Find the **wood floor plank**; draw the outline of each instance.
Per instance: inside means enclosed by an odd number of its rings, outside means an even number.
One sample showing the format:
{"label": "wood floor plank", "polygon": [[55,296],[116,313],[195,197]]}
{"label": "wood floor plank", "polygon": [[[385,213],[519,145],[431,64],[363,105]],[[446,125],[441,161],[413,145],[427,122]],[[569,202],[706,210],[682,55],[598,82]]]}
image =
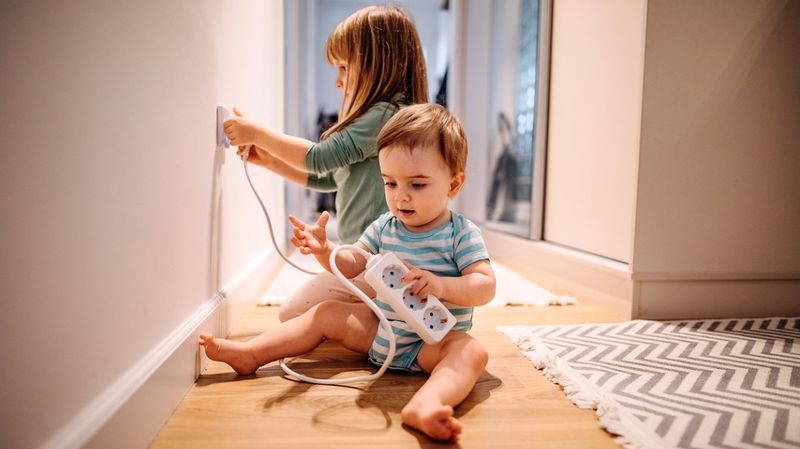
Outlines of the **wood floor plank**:
{"label": "wood floor plank", "polygon": [[[154,440],[150,449],[195,448],[336,448],[438,448],[446,446],[402,425],[399,414],[402,407],[425,380],[425,376],[389,372],[365,388],[311,385],[287,379],[275,362],[263,367],[251,376],[238,376],[225,364],[212,362]],[[618,448],[612,437],[599,427],[593,411],[579,409],[568,400],[561,389],[550,382],[523,357],[517,347],[495,329],[498,325],[582,323],[623,321],[627,319],[601,307],[586,303],[572,306],[477,308],[471,334],[484,343],[490,354],[489,364],[472,393],[455,411],[464,426],[461,442],[455,448]],[[294,361],[292,366],[302,373],[316,377],[347,376],[372,372],[375,368],[358,355],[327,342],[306,357]],[[245,340],[278,324],[277,307],[253,307],[235,328],[232,337]]]}

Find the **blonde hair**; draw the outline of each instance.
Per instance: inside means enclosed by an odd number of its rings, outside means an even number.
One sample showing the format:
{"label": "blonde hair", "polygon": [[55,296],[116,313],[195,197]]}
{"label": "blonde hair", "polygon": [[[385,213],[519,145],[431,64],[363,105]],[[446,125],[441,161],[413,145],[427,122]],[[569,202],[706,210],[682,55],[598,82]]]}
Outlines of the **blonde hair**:
{"label": "blonde hair", "polygon": [[379,133],[377,142],[378,152],[390,146],[401,146],[412,150],[417,147],[435,144],[453,176],[465,172],[468,148],[464,130],[459,120],[445,108],[437,104],[418,104],[403,108],[392,117],[384,126]]}
{"label": "blonde hair", "polygon": [[345,127],[379,101],[412,103],[423,103],[428,101],[427,71],[419,37],[412,21],[403,10],[395,6],[370,6],[357,11],[336,27],[327,39],[326,50],[329,63],[334,64],[338,61],[344,61],[348,64],[347,85],[352,88],[352,99],[348,105],[344,104],[338,122],[323,134],[323,138]]}

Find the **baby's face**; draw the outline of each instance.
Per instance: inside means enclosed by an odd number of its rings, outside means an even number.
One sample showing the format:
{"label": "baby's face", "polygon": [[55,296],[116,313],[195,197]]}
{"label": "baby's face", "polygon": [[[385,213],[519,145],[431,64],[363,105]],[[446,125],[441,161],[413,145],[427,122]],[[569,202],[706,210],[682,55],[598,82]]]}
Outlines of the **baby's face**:
{"label": "baby's face", "polygon": [[426,146],[416,147],[412,150],[404,146],[393,145],[380,150],[379,161],[385,186],[385,197],[391,212],[412,232],[425,232],[447,222],[449,218],[448,201],[456,195],[463,182],[463,174],[452,176],[449,168],[435,146]]}

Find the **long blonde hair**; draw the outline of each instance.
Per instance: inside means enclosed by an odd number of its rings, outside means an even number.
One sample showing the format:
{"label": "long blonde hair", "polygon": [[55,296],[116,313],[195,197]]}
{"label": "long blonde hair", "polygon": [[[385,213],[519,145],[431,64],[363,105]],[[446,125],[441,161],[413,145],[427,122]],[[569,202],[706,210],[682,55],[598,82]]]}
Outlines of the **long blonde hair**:
{"label": "long blonde hair", "polygon": [[353,90],[350,104],[344,101],[338,122],[323,134],[323,138],[345,127],[379,101],[411,103],[412,104],[428,102],[427,70],[419,37],[413,22],[403,10],[395,6],[370,6],[357,11],[337,26],[328,38],[326,46],[327,58],[332,65],[341,60],[347,63],[347,86]]}

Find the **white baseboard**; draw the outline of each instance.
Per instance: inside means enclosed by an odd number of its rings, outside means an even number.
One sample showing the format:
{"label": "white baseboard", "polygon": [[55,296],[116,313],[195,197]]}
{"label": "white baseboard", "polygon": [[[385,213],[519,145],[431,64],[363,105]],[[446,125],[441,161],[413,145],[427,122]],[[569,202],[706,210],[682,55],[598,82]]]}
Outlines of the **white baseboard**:
{"label": "white baseboard", "polygon": [[697,281],[693,280],[659,281],[637,281],[634,298],[634,317],[641,319],[665,320],[674,319],[733,318],[750,318],[780,316],[800,316],[800,279],[772,280],[745,280],[729,279],[725,280]]}
{"label": "white baseboard", "polygon": [[580,300],[591,300],[632,319],[652,319],[656,320],[718,318],[741,318],[779,316],[800,316],[800,276],[794,273],[636,273],[626,264],[542,241],[533,241],[484,229],[484,238],[493,258],[554,293],[571,295]]}
{"label": "white baseboard", "polygon": [[580,301],[588,300],[607,307],[624,316],[630,316],[632,308],[633,286],[629,265],[620,262],[542,241],[533,241],[484,228],[483,235],[492,259],[513,269],[521,275],[556,294],[569,294]]}
{"label": "white baseboard", "polygon": [[220,291],[197,309],[148,354],[89,404],[39,448],[44,449],[66,449],[93,448],[137,449],[146,448],[193,384],[202,368],[197,343],[198,332],[207,332],[217,335],[226,334],[229,324],[240,317],[245,304],[254,304],[256,296],[256,288],[276,275],[282,261],[273,249],[263,253],[224,285]]}

